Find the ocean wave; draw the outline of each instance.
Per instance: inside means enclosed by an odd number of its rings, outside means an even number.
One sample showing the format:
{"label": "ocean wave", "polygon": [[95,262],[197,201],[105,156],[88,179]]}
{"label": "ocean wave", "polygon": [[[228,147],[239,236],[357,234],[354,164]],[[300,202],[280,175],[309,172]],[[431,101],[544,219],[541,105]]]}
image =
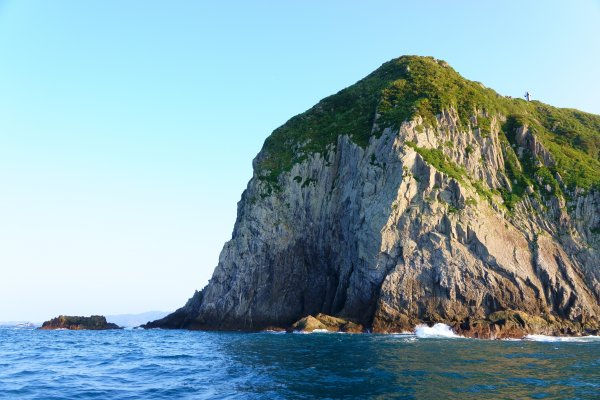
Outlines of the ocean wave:
{"label": "ocean wave", "polygon": [[299,330],[301,331],[294,331],[291,333],[298,334],[313,334],[318,333],[316,334],[323,333],[330,334],[335,333],[339,333],[337,332],[333,332],[326,329],[315,329],[311,331],[305,331]]}
{"label": "ocean wave", "polygon": [[[545,344],[523,341],[519,344],[490,341],[471,341],[448,338],[449,327],[438,325],[433,327],[418,327],[419,335],[356,335],[316,334],[311,337],[294,335],[242,334],[235,332],[191,332],[179,330],[128,331],[122,330],[66,334],[0,329],[0,399],[40,398],[97,399],[127,399],[298,398],[392,398],[424,393],[441,399],[453,393],[466,398],[496,398],[533,397],[538,394],[564,398],[596,398],[600,352],[599,342]],[[440,331],[446,336],[435,339]],[[440,365],[440,353],[444,359]]]}
{"label": "ocean wave", "polygon": [[415,335],[419,338],[462,338],[452,331],[451,327],[445,324],[441,323],[437,323],[430,327],[426,325],[422,324],[415,327]]}
{"label": "ocean wave", "polygon": [[417,341],[420,339],[413,333],[403,333],[401,334],[396,333],[392,334],[389,335],[394,338],[394,342],[395,341],[403,343],[412,343]]}
{"label": "ocean wave", "polygon": [[600,336],[559,336],[537,335],[528,335],[523,338],[526,340],[541,342],[593,342],[600,341]]}
{"label": "ocean wave", "polygon": [[415,333],[410,331],[403,331],[399,332],[393,332],[389,333],[390,335],[395,336],[415,336]]}

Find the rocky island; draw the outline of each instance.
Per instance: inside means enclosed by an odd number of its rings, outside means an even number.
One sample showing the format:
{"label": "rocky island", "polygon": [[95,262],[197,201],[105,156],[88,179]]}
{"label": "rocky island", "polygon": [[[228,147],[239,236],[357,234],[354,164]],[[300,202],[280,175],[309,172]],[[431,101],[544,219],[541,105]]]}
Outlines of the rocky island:
{"label": "rocky island", "polygon": [[77,316],[66,316],[62,315],[45,322],[37,329],[46,330],[65,329],[72,330],[98,330],[121,329],[119,326],[113,323],[108,323],[105,317],[103,316],[94,315],[89,317]]}
{"label": "rocky island", "polygon": [[461,335],[490,338],[517,337],[532,333],[560,335],[599,333],[600,319],[600,116],[550,106],[541,102],[502,96],[480,83],[466,80],[445,62],[429,57],[404,56],[390,61],[355,84],[323,100],[304,113],[294,117],[271,134],[253,162],[254,174],[241,198],[231,240],[225,244],[211,280],[180,309],[144,327],[219,330],[261,330],[268,327],[365,330],[375,332],[398,332],[412,330],[418,324],[446,323]]}

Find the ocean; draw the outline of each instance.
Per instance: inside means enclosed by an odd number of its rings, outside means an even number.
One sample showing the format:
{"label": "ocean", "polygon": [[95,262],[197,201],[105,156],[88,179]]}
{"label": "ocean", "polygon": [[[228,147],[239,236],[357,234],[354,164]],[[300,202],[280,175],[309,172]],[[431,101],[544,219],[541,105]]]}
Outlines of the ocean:
{"label": "ocean", "polygon": [[33,329],[0,328],[0,399],[310,399],[314,398],[415,399],[600,399],[600,337],[566,339],[538,336],[526,340],[496,341],[458,338],[442,326],[418,329],[417,334],[386,335],[317,333],[307,334],[206,332],[157,330],[69,331],[41,331]]}

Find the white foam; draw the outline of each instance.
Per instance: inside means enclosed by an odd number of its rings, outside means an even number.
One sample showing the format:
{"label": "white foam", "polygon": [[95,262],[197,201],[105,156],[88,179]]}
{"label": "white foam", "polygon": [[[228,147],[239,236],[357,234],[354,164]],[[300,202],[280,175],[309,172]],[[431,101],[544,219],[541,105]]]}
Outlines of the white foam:
{"label": "white foam", "polygon": [[600,341],[600,336],[558,336],[536,335],[528,335],[524,337],[524,339],[533,341],[542,342],[591,342]]}
{"label": "white foam", "polygon": [[430,327],[423,324],[415,327],[415,335],[419,338],[458,338],[462,337],[453,332],[450,326],[441,323],[437,323]]}
{"label": "white foam", "polygon": [[415,336],[415,334],[414,332],[406,331],[402,331],[400,332],[394,332],[390,333],[390,335],[395,336]]}
{"label": "white foam", "polygon": [[291,333],[298,334],[305,334],[324,333],[335,333],[330,331],[329,331],[326,329],[315,329],[311,331],[301,331],[303,330],[298,331],[294,331]]}
{"label": "white foam", "polygon": [[274,330],[269,329],[261,331],[262,333],[277,334],[283,334],[288,333],[284,330]]}

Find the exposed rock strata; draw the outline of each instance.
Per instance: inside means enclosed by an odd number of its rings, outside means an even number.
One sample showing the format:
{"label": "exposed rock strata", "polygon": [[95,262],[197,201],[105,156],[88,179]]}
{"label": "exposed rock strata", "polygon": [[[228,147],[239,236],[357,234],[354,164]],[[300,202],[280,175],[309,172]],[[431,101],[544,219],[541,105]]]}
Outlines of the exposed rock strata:
{"label": "exposed rock strata", "polygon": [[[255,174],[241,198],[232,239],[225,244],[210,283],[176,312],[145,327],[208,329],[259,330],[269,326],[289,327],[301,317],[323,313],[355,321],[374,332],[396,332],[409,330],[419,323],[446,322],[464,335],[482,337],[510,337],[529,333],[568,334],[597,332],[599,327],[600,272],[599,239],[590,232],[600,226],[600,194],[596,191],[573,193],[568,209],[563,198],[549,191],[538,197],[532,191],[509,212],[495,190],[513,185],[506,172],[507,145],[499,136],[504,115],[488,115],[491,131],[484,133],[475,124],[461,125],[457,111],[450,107],[437,116],[437,127],[427,126],[419,116],[397,128],[385,128],[379,137],[373,135],[364,149],[342,132],[326,153],[312,153],[278,176],[276,191],[256,171],[264,152],[255,159]],[[555,161],[525,124],[515,134],[514,152],[529,154],[550,165]],[[451,164],[463,168],[462,178],[438,169],[424,158],[422,149],[440,150]],[[475,110],[472,119],[482,117],[481,111]]]}

